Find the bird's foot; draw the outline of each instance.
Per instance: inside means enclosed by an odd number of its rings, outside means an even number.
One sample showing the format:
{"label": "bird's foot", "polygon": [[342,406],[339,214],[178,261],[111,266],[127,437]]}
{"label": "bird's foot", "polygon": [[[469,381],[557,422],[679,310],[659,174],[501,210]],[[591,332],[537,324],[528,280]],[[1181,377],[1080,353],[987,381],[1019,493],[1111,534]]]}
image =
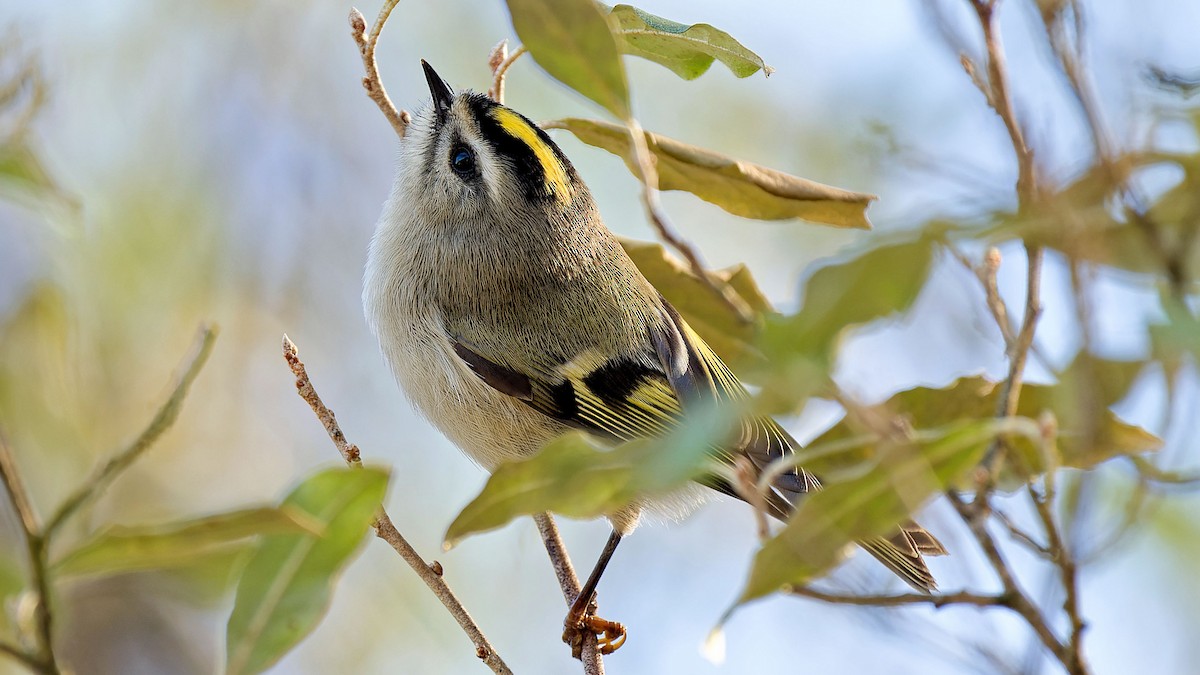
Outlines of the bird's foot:
{"label": "bird's foot", "polygon": [[594,600],[580,609],[573,606],[564,623],[563,641],[571,646],[573,658],[581,658],[583,641],[586,636],[591,635],[597,637],[597,646],[601,654],[606,655],[613,653],[623,645],[627,636],[626,629],[622,624],[596,616],[597,607]]}

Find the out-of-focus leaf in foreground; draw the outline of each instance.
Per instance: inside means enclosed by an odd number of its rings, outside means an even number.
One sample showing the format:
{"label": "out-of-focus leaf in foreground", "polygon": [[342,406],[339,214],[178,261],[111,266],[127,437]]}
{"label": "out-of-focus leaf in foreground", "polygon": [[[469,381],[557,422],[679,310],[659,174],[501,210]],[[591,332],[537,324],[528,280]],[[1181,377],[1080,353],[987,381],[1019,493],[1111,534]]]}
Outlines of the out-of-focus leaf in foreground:
{"label": "out-of-focus leaf in foreground", "polygon": [[664,66],[685,80],[692,80],[707,72],[714,60],[720,60],[739,78],[747,77],[761,70],[768,76],[774,71],[758,56],[727,33],[707,24],[688,25],[653,15],[630,5],[617,5],[609,10],[617,25],[616,29],[617,45],[622,53],[647,59]]}
{"label": "out-of-focus leaf in foreground", "polygon": [[[15,606],[16,598],[25,588],[25,576],[21,565],[15,557],[0,556],[0,605],[7,607]],[[9,611],[2,611],[0,615],[0,630],[4,630],[6,634],[15,629]],[[16,555],[19,551],[13,550],[9,554]]]}
{"label": "out-of-focus leaf in foreground", "polygon": [[[986,234],[995,242],[1020,238],[1027,242],[1054,248],[1075,259],[1104,265],[1140,274],[1164,275],[1176,281],[1189,281],[1200,268],[1200,165],[1200,156],[1163,153],[1142,153],[1123,156],[1116,160],[1122,170],[1116,172],[1107,164],[1097,164],[1026,214],[998,214]],[[1173,167],[1182,173],[1181,181],[1155,198],[1142,215],[1113,205],[1123,189],[1119,176],[1146,167]]]}
{"label": "out-of-focus leaf in foreground", "polygon": [[[660,189],[687,191],[735,215],[762,220],[781,220],[797,218],[831,226],[867,229],[871,227],[865,211],[875,196],[846,190],[811,181],[652,133],[645,132],[647,146],[656,159]],[[634,175],[640,175],[626,127],[595,120],[567,118],[543,124],[544,128],[568,130],[583,142],[620,156]]]}
{"label": "out-of-focus leaf in foreground", "polygon": [[78,206],[60,186],[47,169],[42,160],[29,146],[24,137],[19,136],[0,141],[0,198],[28,207],[45,205],[74,209]]}
{"label": "out-of-focus leaf in foreground", "polygon": [[631,116],[628,87],[623,64],[620,59],[610,19],[593,0],[506,0],[515,31],[536,62],[554,78],[600,105],[622,120],[628,120]]}
{"label": "out-of-focus leaf in foreground", "polygon": [[936,430],[915,435],[913,441],[888,441],[864,471],[844,481],[827,484],[823,490],[807,497],[783,530],[765,543],[755,557],[747,583],[738,600],[738,604],[762,597],[790,585],[803,585],[822,575],[839,562],[849,543],[884,534],[970,470],[980,461],[988,443],[1001,427],[1011,426],[1010,422],[992,419],[961,422]]}
{"label": "out-of-focus leaf in foreground", "polygon": [[752,364],[764,366],[762,353],[755,344],[762,323],[761,317],[774,311],[744,264],[712,272],[713,281],[726,285],[760,320],[746,321],[727,302],[696,276],[688,266],[665,250],[661,244],[621,238],[621,244],[642,273],[654,286],[680,313],[688,323],[736,373],[741,374]]}
{"label": "out-of-focus leaf in foreground", "polygon": [[636,440],[610,449],[583,432],[570,432],[548,444],[535,457],[502,465],[491,475],[481,493],[461,511],[449,527],[445,537],[446,545],[452,547],[468,535],[498,528],[519,517],[548,511],[575,518],[592,518],[612,513],[643,498],[664,495],[705,474],[713,461],[710,456],[713,439],[721,436],[733,418],[732,406],[726,406],[724,411],[692,416],[673,433],[663,438]]}
{"label": "out-of-focus leaf in foreground", "polygon": [[[1057,444],[1058,462],[1061,466],[1087,469],[1116,456],[1137,454],[1158,449],[1162,440],[1142,428],[1122,422],[1107,407],[1124,396],[1141,366],[1139,362],[1120,362],[1092,359],[1091,365],[1085,366],[1078,361],[1065,370],[1058,385],[1023,385],[1017,415],[1038,419],[1046,410],[1054,413],[1058,423]],[[961,378],[942,388],[918,387],[897,393],[875,410],[886,419],[900,416],[908,419],[911,425],[920,428],[946,425],[963,419],[984,419],[995,414],[999,384],[977,376]],[[863,452],[816,458],[805,467],[821,476],[852,469],[857,463],[868,460],[878,450],[865,445]],[[1018,453],[1023,467],[1035,474],[1046,470],[1042,450],[1027,439],[1011,438],[1008,446]],[[865,431],[853,417],[849,415],[815,440],[813,444],[825,444],[859,436]],[[1013,489],[1023,483],[1025,476],[1008,466],[999,478],[1001,488]],[[1090,395],[1085,405],[1078,396],[1085,391]],[[1084,367],[1098,377],[1085,379]]]}
{"label": "out-of-focus leaf in foreground", "polygon": [[801,308],[794,316],[769,317],[760,343],[770,368],[755,379],[765,384],[760,399],[768,411],[787,410],[820,391],[832,366],[837,338],[847,329],[905,311],[911,306],[924,286],[934,259],[934,239],[923,236],[916,238],[905,236],[896,243],[877,244],[865,251],[855,250],[833,259],[815,271],[805,284]]}
{"label": "out-of-focus leaf in foreground", "polygon": [[24,51],[20,34],[8,31],[0,48],[0,200],[8,200],[26,207],[55,206],[77,209],[77,205],[58,184],[31,142],[30,123],[37,115],[45,98],[44,79],[39,61]]}
{"label": "out-of-focus leaf in foreground", "polygon": [[111,574],[139,570],[188,566],[200,563],[207,556],[225,554],[229,548],[255,535],[306,532],[319,535],[319,523],[308,523],[304,513],[294,509],[265,507],[242,510],[162,525],[131,527],[112,527],[67,554],[53,566],[57,575]]}
{"label": "out-of-focus leaf in foreground", "polygon": [[1149,327],[1152,354],[1154,358],[1162,362],[1167,373],[1172,377],[1168,379],[1168,386],[1173,378],[1187,362],[1187,358],[1200,363],[1200,322],[1188,306],[1166,293],[1165,288],[1160,300],[1167,320],[1154,324]]}
{"label": "out-of-focus leaf in foreground", "polygon": [[301,512],[305,520],[320,524],[321,534],[290,532],[264,536],[244,571],[238,586],[235,604],[227,626],[227,654],[226,673],[258,673],[272,665],[315,627],[327,609],[338,574],[360,544],[383,498],[388,478],[386,471],[372,468],[338,468],[323,471],[307,479],[284,500],[281,509]]}

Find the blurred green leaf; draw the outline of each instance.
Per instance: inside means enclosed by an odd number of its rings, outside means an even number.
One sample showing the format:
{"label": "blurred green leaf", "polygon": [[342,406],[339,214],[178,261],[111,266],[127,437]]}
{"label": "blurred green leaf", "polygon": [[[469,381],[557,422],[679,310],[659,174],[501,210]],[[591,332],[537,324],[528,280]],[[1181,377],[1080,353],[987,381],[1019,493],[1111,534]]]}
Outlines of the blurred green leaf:
{"label": "blurred green leaf", "polygon": [[1035,385],[1027,391],[1022,387],[1022,399],[1027,395],[1031,397],[1026,406],[1027,414],[1033,415],[1035,405],[1053,411],[1061,432],[1066,429],[1068,437],[1059,443],[1065,465],[1077,468],[1088,468],[1118,455],[1130,454],[1159,449],[1162,441],[1139,427],[1122,423],[1108,409],[1125,398],[1133,384],[1146,366],[1145,361],[1121,361],[1102,359],[1082,352],[1058,376],[1058,384],[1048,387]]}
{"label": "blurred green leaf", "polygon": [[265,535],[241,577],[234,606],[227,627],[227,674],[260,673],[278,660],[317,625],[327,609],[338,574],[360,544],[382,501],[387,483],[387,473],[379,469],[336,468],[323,471],[307,479],[286,498],[281,508],[297,510],[324,528],[320,536],[308,532]]}
{"label": "blurred green leaf", "polygon": [[785,317],[768,317],[760,345],[767,358],[767,370],[753,377],[764,384],[760,399],[767,412],[788,410],[819,392],[824,386],[833,363],[837,338],[847,329],[908,310],[924,286],[934,259],[934,238],[925,236],[913,239],[911,232],[865,250],[857,249],[831,259],[813,273],[805,284],[803,304],[797,314]]}
{"label": "blurred green leaf", "polygon": [[56,190],[56,186],[37,155],[31,150],[21,137],[8,139],[0,145],[0,187],[5,191],[14,190],[19,192],[32,193]]}
{"label": "blurred green leaf", "polygon": [[77,205],[58,184],[47,169],[39,155],[30,147],[24,135],[18,135],[0,141],[0,198],[28,207],[43,205],[49,205],[75,209]]}
{"label": "blurred green leaf", "polygon": [[34,283],[0,324],[0,418],[6,421],[7,432],[13,435],[14,444],[35,457],[57,450],[76,448],[86,444],[88,437],[85,431],[86,396],[79,384],[80,376],[71,354],[75,327],[78,319],[63,289],[53,282]]}
{"label": "blurred green leaf", "polygon": [[687,25],[654,15],[629,5],[617,5],[609,10],[617,25],[617,45],[622,53],[647,59],[666,67],[685,80],[696,79],[710,68],[715,59],[719,59],[739,78],[747,77],[762,69],[767,76],[774,71],[756,54],[745,47],[727,33],[707,24]]}
{"label": "blurred green leaf", "polygon": [[15,557],[0,556],[0,631],[5,635],[9,634],[15,625],[8,610],[14,606],[14,598],[25,589],[27,583],[22,567],[15,556],[19,554],[19,550],[5,551]]}
{"label": "blurred green leaf", "polygon": [[255,535],[305,532],[320,534],[321,523],[312,521],[304,512],[285,507],[247,509],[160,525],[131,527],[113,526],[67,554],[53,566],[57,575],[111,574],[139,570],[193,565],[209,554],[223,554],[230,545]]}
{"label": "blurred green leaf", "polygon": [[623,65],[620,59],[610,20],[593,0],[506,0],[515,31],[536,62],[554,78],[602,106],[621,120],[629,120],[631,116],[628,87]]}
{"label": "blurred green leaf", "polygon": [[[735,215],[762,220],[779,220],[799,218],[818,223],[842,227],[870,229],[865,211],[875,196],[845,190],[807,180],[652,133],[645,132],[646,144],[656,160],[660,189],[687,191]],[[568,118],[545,123],[546,129],[565,129],[585,143],[618,155],[635,175],[639,175],[628,132],[624,127],[595,120]]]}
{"label": "blurred green leaf", "polygon": [[826,485],[824,489],[808,497],[783,529],[765,543],[755,557],[748,580],[737,602],[741,604],[769,594],[789,585],[803,585],[822,575],[838,563],[849,543],[884,534],[970,470],[980,461],[989,441],[1003,425],[995,419],[960,422],[919,436],[919,441],[886,443],[868,469],[845,481]]}
{"label": "blurred green leaf", "polygon": [[832,259],[815,271],[804,285],[803,301],[799,313],[782,321],[801,350],[817,352],[829,349],[837,336],[848,327],[862,324],[907,310],[917,298],[927,279],[934,258],[934,242],[931,238],[921,237],[914,240],[903,240],[899,243],[872,247],[864,252],[855,251]]}
{"label": "blurred green leaf", "polygon": [[1188,356],[1193,363],[1200,363],[1200,321],[1192,313],[1190,309],[1176,298],[1166,293],[1165,288],[1160,300],[1166,317],[1166,321],[1149,326],[1152,356],[1162,363],[1168,376],[1168,387],[1172,386],[1171,381],[1187,361]]}
{"label": "blurred green leaf", "polygon": [[[1124,396],[1142,364],[1095,360],[1094,369],[1103,384],[1093,385],[1096,394],[1085,413],[1076,395],[1083,380],[1078,368],[1067,368],[1059,385],[1023,385],[1017,415],[1037,419],[1045,410],[1054,413],[1058,422],[1058,459],[1062,466],[1087,469],[1114,457],[1156,450],[1161,446],[1161,440],[1145,430],[1121,421],[1107,407]],[[966,420],[983,420],[995,414],[999,385],[977,376],[961,378],[942,388],[918,387],[897,393],[876,409],[883,419],[906,418],[911,426],[919,428],[938,427]],[[805,466],[819,476],[849,470],[861,462],[870,460],[875,449],[865,445],[860,452],[817,458]],[[826,444],[863,435],[865,428],[849,415],[815,440],[813,444]],[[1040,449],[1025,439],[1012,439],[1009,446],[1019,453],[1025,467],[1036,473],[1046,469]],[[1023,478],[1010,471],[1000,477],[1001,488],[1012,489],[1023,483]],[[1085,431],[1084,424],[1092,424],[1091,433]]]}
{"label": "blurred green leaf", "polygon": [[549,443],[535,457],[502,465],[491,475],[481,493],[460,512],[448,529],[445,539],[447,546],[455,545],[468,535],[499,528],[517,517],[550,511],[572,518],[593,518],[615,512],[645,497],[664,495],[703,475],[710,466],[712,440],[730,424],[732,411],[722,412],[696,416],[665,438],[636,440],[611,449],[584,432],[572,431]]}
{"label": "blurred green leaf", "polygon": [[[736,373],[740,373],[752,363],[762,366],[764,357],[755,345],[762,321],[746,322],[726,302],[696,276],[687,265],[669,253],[661,244],[620,238],[621,244],[642,273],[653,285],[680,313],[688,323]],[[762,293],[750,272],[743,264],[713,272],[714,280],[725,284],[758,316],[773,312],[769,302]]]}
{"label": "blurred green leaf", "polygon": [[158,581],[167,584],[171,596],[196,607],[213,608],[219,605],[225,605],[238,582],[246,564],[255,551],[255,539],[244,539],[207,552],[196,561],[185,566],[165,568],[151,572]]}
{"label": "blurred green leaf", "polygon": [[1196,504],[1180,500],[1164,500],[1148,513],[1145,525],[1161,541],[1166,552],[1170,553],[1170,562],[1181,567],[1182,577],[1196,583],[1200,578],[1195,573],[1196,560],[1200,558],[1200,521],[1197,517]]}
{"label": "blurred green leaf", "polygon": [[[997,242],[1020,238],[1027,242],[1053,248],[1073,258],[1141,274],[1163,275],[1169,266],[1175,266],[1190,280],[1200,269],[1200,246],[1196,246],[1200,225],[1200,154],[1188,155],[1173,153],[1131,153],[1116,159],[1117,171],[1108,165],[1095,165],[1026,214],[1003,213],[994,216],[994,223],[985,230],[986,236]],[[1151,166],[1172,166],[1183,172],[1180,182],[1156,198],[1142,217],[1122,207],[1119,202],[1122,186],[1117,177]]]}

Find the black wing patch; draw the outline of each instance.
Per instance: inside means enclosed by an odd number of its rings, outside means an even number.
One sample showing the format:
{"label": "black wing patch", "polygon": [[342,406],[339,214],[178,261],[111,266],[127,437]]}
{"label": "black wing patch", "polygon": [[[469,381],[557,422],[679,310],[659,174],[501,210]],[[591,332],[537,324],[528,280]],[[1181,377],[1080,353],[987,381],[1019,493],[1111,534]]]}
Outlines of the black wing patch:
{"label": "black wing patch", "polygon": [[453,341],[453,348],[456,354],[487,384],[500,392],[521,400],[528,401],[533,400],[533,389],[531,381],[527,376],[493,362],[481,356],[457,341]]}
{"label": "black wing patch", "polygon": [[494,362],[457,340],[451,340],[454,351],[483,381],[497,391],[522,401],[539,412],[565,424],[611,440],[624,441],[663,433],[673,425],[679,414],[679,404],[669,383],[661,371],[649,364],[630,359],[615,359],[585,372],[578,372],[567,363],[542,377],[526,375]]}

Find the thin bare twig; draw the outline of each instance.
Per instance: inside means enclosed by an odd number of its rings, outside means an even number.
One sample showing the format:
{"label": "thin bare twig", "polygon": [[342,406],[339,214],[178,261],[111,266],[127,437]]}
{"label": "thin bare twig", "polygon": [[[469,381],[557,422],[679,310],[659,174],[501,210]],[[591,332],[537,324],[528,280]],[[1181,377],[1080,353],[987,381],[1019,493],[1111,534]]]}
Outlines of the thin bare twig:
{"label": "thin bare twig", "polygon": [[1008,311],[1007,305],[999,293],[997,277],[1002,258],[999,250],[995,247],[988,247],[981,265],[977,265],[961,250],[951,242],[946,242],[945,246],[954,258],[978,280],[985,294],[986,304],[992,317],[1000,331],[1006,347],[1006,352],[1011,352],[1016,346],[1016,337]]}
{"label": "thin bare twig", "polygon": [[1006,304],[1000,296],[998,286],[998,272],[1002,259],[999,249],[995,247],[989,247],[984,257],[984,263],[978,271],[978,277],[985,291],[988,306],[1004,338],[1007,350],[1013,350],[1017,348],[1017,338],[1014,333]]}
{"label": "thin bare twig", "polygon": [[159,409],[145,430],[128,446],[119,452],[97,470],[62,503],[51,517],[43,532],[43,537],[48,539],[74,514],[83,506],[106,489],[113,480],[138,459],[171,427],[177,418],[190,388],[211,353],[218,331],[214,325],[201,325],[194,351],[168,398]]}
{"label": "thin bare twig", "polygon": [[367,27],[364,16],[357,8],[352,8],[349,18],[353,38],[359,49],[366,75],[361,81],[370,99],[375,102],[398,136],[403,138],[411,120],[407,111],[398,111],[390,99],[380,78],[375,54],[381,31],[390,14],[397,4],[399,0],[386,0],[368,37],[366,31]]}
{"label": "thin bare twig", "polygon": [[1065,664],[1067,662],[1064,656],[1065,648],[1055,635],[1041,612],[1016,583],[1015,577],[999,549],[994,538],[987,529],[986,520],[992,509],[985,503],[965,503],[957,493],[947,492],[948,499],[971,531],[1001,583],[1009,602],[1008,607],[1020,615],[1033,630],[1046,648],[1057,658]]}
{"label": "thin bare twig", "polygon": [[51,673],[59,672],[53,645],[53,617],[51,612],[46,550],[46,540],[40,529],[37,516],[26,490],[6,435],[0,429],[0,475],[10,502],[18,516],[26,546],[29,567],[37,603],[34,611],[38,654],[32,654],[15,647],[4,646],[3,652],[18,659],[38,672]]}
{"label": "thin bare twig", "polygon": [[40,530],[37,515],[30,501],[6,435],[0,428],[0,479],[4,484],[9,500],[19,518],[23,530],[26,535],[37,534]]}
{"label": "thin bare twig", "polygon": [[1057,422],[1050,413],[1046,413],[1041,421],[1043,431],[1042,440],[1039,446],[1043,460],[1042,489],[1038,490],[1032,481],[1025,484],[1047,536],[1047,547],[1051,555],[1051,559],[1058,567],[1065,594],[1063,609],[1072,625],[1063,654],[1063,665],[1070,674],[1081,674],[1087,671],[1082,652],[1082,638],[1086,625],[1080,610],[1076,563],[1068,542],[1064,536],[1053,513],[1057,492],[1057,471],[1061,464],[1057,448]]}
{"label": "thin bare twig", "polygon": [[[446,608],[463,629],[476,648],[476,654],[494,673],[511,675],[511,671],[482,632],[473,619],[442,578],[440,564],[426,562],[398,531],[381,505],[373,525],[377,537],[388,543],[415,572]],[[285,335],[282,342],[283,355],[296,379],[298,394],[307,402],[348,465],[361,468],[361,456],[357,446],[349,443],[340,428],[333,412],[323,403],[312,384],[294,343]]]}
{"label": "thin bare twig", "polygon": [[1047,559],[1051,559],[1053,555],[1049,548],[1037,541],[1032,535],[1016,525],[1006,514],[1001,511],[995,510],[993,514],[1004,528],[1007,530],[1012,537],[1040,556]]}
{"label": "thin bare twig", "polygon": [[[555,522],[549,513],[541,513],[533,516],[557,577],[568,608],[579,595],[582,589],[574,568]],[[585,675],[604,675],[604,667],[602,656],[598,648],[598,637],[589,631],[584,631],[580,659],[583,664]]]}
{"label": "thin bare twig", "polygon": [[[1041,199],[1033,150],[1028,146],[1016,115],[1007,73],[1005,56],[996,15],[1000,0],[970,0],[983,34],[987,77],[983,79],[969,59],[963,58],[968,74],[984,94],[988,104],[999,116],[1008,134],[1017,160],[1018,174],[1016,185],[1019,212],[1028,213]],[[998,397],[996,415],[1001,418],[1015,415],[1029,352],[1033,345],[1036,328],[1042,309],[1040,293],[1041,270],[1044,256],[1042,246],[1026,244],[1027,260],[1026,298],[1024,314],[1020,328],[1012,342],[1008,344],[1009,370]],[[998,467],[1004,445],[1000,440],[990,448],[984,463],[989,470],[987,479],[981,487],[981,496],[991,489],[992,477]]]}
{"label": "thin bare twig", "polygon": [[[1029,353],[1033,345],[1037,324],[1042,312],[1040,290],[1041,274],[1044,255],[1042,247],[1034,245],[1026,245],[1028,260],[1027,283],[1024,314],[1021,327],[1009,352],[1010,361],[1008,375],[1001,388],[997,403],[996,416],[1001,417],[1010,417],[1016,414],[1025,368]],[[996,467],[997,445],[991,451],[987,463],[993,474]]]}
{"label": "thin bare twig", "polygon": [[522,44],[510,53],[507,49],[507,41],[503,41],[492,51],[492,57],[489,61],[492,65],[493,83],[488,92],[488,96],[498,103],[503,103],[504,95],[504,83],[507,72],[514,62],[528,51]]}
{"label": "thin bare twig", "polygon": [[979,594],[965,591],[957,593],[941,594],[929,594],[915,593],[892,595],[842,595],[830,593],[806,587],[792,587],[787,591],[792,594],[814,599],[833,604],[880,607],[895,607],[917,605],[930,605],[936,608],[940,608],[952,605],[966,605],[978,607],[1000,607],[1011,608],[1011,598],[1005,594],[991,595]]}
{"label": "thin bare twig", "polygon": [[[1022,209],[1033,206],[1038,189],[1033,151],[1026,143],[1017,118],[1008,80],[1004,50],[995,16],[1000,4],[999,0],[969,0],[975,10],[983,33],[986,53],[987,91],[988,102],[1001,119],[1007,131],[1018,162],[1017,194]],[[971,80],[978,81],[978,77]]]}

